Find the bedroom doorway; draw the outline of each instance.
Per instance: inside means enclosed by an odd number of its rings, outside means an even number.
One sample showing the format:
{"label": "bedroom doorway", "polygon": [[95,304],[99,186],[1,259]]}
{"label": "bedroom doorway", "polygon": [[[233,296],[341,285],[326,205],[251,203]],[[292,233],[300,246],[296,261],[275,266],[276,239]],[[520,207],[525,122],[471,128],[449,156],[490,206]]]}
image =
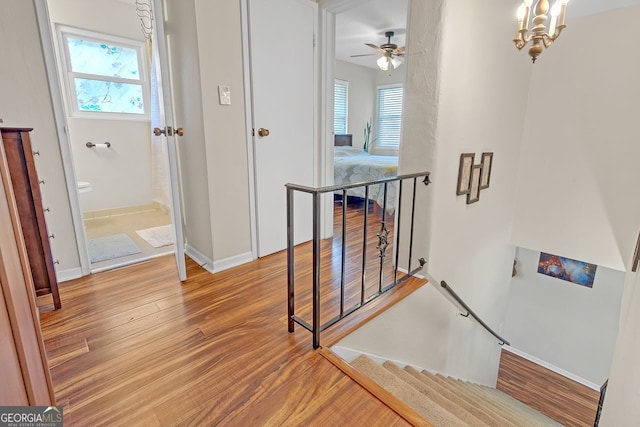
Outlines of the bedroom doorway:
{"label": "bedroom doorway", "polygon": [[[337,185],[361,181],[369,181],[397,175],[402,122],[403,88],[406,77],[405,51],[408,17],[409,0],[376,0],[356,1],[345,0],[331,2],[326,11],[332,12],[325,27],[331,29],[331,19],[333,19],[333,33],[329,30],[324,40],[333,50],[333,63],[327,58],[325,83],[328,97],[333,103],[327,102],[325,133],[328,137],[324,139],[328,146],[325,152],[332,166],[325,171],[327,178]],[[387,53],[394,63],[384,62]]]}

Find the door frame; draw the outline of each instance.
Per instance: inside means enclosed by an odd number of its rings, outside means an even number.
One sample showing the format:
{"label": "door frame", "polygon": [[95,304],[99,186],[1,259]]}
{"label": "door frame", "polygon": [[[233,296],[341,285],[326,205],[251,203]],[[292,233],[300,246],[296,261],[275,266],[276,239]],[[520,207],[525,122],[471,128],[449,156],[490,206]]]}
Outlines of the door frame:
{"label": "door frame", "polygon": [[[314,83],[316,88],[314,104],[315,113],[314,138],[314,148],[316,155],[314,166],[314,185],[318,186],[333,185],[333,86],[335,78],[335,15],[371,0],[326,0],[318,3],[316,43],[316,57],[318,61]],[[247,159],[248,165],[250,216],[252,259],[258,258],[257,213],[255,175],[255,148],[253,134],[253,115],[249,25],[248,0],[241,0],[242,49],[244,80],[245,121],[247,140]],[[321,238],[328,238],[333,236],[333,201],[331,193],[321,199]]]}
{"label": "door frame", "polygon": [[253,128],[253,113],[251,73],[249,28],[248,0],[240,0],[241,16],[242,47],[243,69],[244,93],[245,119],[245,129],[247,149],[247,161],[249,192],[250,225],[251,245],[251,253],[252,259],[257,259],[258,255],[257,212],[255,176],[255,162]]}
{"label": "door frame", "polygon": [[[49,14],[47,0],[34,0],[38,25],[42,44],[46,71],[53,107],[54,118],[60,149],[67,191],[76,241],[76,247],[80,262],[80,271],[73,271],[63,277],[58,276],[60,281],[74,279],[105,270],[122,267],[136,262],[117,264],[106,268],[92,269],[90,260],[87,237],[84,225],[84,220],[81,209],[74,162],[68,132],[68,124],[61,83],[53,40],[54,35]],[[181,281],[186,280],[186,270],[184,258],[184,236],[182,232],[182,210],[180,184],[180,174],[177,156],[173,163],[170,154],[168,164],[171,170],[175,171],[175,175],[178,182],[174,182],[169,172],[171,195],[171,217],[174,230],[175,243],[176,265]],[[152,5],[154,12],[154,19],[163,13],[163,9],[155,9],[160,2],[152,0]],[[168,150],[172,150],[172,143],[167,139]],[[166,83],[165,90],[170,90],[170,82]],[[170,78],[167,73],[163,78],[168,81]],[[164,39],[159,45],[159,50],[164,44]],[[165,100],[160,98],[161,104]]]}
{"label": "door frame", "polygon": [[[251,245],[251,252],[253,260],[258,258],[258,240],[257,219],[258,213],[256,183],[256,160],[255,143],[253,133],[254,112],[253,105],[253,89],[251,76],[252,68],[250,51],[251,43],[249,31],[250,26],[249,7],[249,0],[240,0],[241,16],[242,47],[245,117],[249,190]],[[324,152],[324,125],[325,121],[323,105],[326,91],[321,78],[325,63],[325,59],[322,52],[321,34],[323,33],[321,26],[321,5],[317,4],[316,17],[317,24],[315,38],[315,52],[316,68],[314,72],[314,94],[313,107],[314,111],[313,140],[313,150],[314,154],[313,165],[313,186],[327,185],[324,163],[326,156]],[[323,238],[324,234],[326,220],[321,224]],[[325,212],[327,204],[323,200],[321,209]],[[331,213],[331,232],[327,237],[332,236],[332,209]],[[331,160],[331,169],[334,164]]]}
{"label": "door frame", "polygon": [[63,168],[76,240],[77,250],[80,262],[80,274],[72,277],[58,278],[68,280],[91,274],[90,262],[86,235],[77,186],[77,181],[69,137],[67,131],[68,127],[57,65],[48,9],[47,0],[34,0],[41,41],[43,45],[44,60],[53,107],[54,117],[62,160]]}

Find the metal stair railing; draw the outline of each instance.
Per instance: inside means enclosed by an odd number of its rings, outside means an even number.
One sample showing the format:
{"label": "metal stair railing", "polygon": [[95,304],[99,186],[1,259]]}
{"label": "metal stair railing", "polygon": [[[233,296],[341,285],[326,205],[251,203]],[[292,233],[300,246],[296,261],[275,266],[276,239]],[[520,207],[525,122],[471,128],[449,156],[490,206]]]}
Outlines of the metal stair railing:
{"label": "metal stair railing", "polygon": [[[422,172],[344,185],[327,186],[315,188],[294,184],[286,184],[287,198],[287,278],[288,300],[288,332],[293,332],[296,323],[312,333],[314,350],[320,346],[320,333],[412,276],[422,269],[426,261],[422,258],[418,259],[419,266],[412,269],[413,250],[417,181],[420,177],[426,186],[430,183],[430,172]],[[365,298],[365,271],[367,264],[365,255],[367,247],[368,208],[365,209],[364,218],[360,297],[358,302],[350,307],[345,307],[345,273],[347,265],[346,252],[347,231],[346,226],[346,214],[348,191],[358,188],[364,188],[364,200],[367,207],[369,199],[369,188],[374,185],[383,185],[383,196],[381,225],[376,248],[379,252],[380,261],[378,283],[378,291]],[[320,198],[324,193],[342,193],[343,202],[342,209],[342,243],[339,314],[325,323],[320,323],[321,303],[321,208]],[[294,218],[294,192],[308,193],[312,195],[313,212],[312,253],[312,320],[308,322],[296,315],[294,300],[295,295]],[[411,203],[407,273],[398,279],[400,233],[403,199],[403,185],[406,180],[413,181]],[[398,184],[397,210],[396,215],[397,221],[394,232],[395,242],[388,242],[389,232],[387,224],[388,185]],[[387,248],[392,243],[395,248],[395,261],[392,281],[388,284],[383,284],[384,274],[383,270]]]}

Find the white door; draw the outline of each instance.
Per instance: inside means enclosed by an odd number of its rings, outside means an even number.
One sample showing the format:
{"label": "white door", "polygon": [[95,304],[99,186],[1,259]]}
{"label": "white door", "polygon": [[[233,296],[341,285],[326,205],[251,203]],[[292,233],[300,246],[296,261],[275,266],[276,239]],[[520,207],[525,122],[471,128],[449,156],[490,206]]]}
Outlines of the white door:
{"label": "white door", "polygon": [[153,0],[154,23],[152,48],[153,52],[153,65],[157,74],[159,98],[161,99],[160,106],[160,119],[158,124],[154,124],[165,131],[163,138],[166,138],[170,184],[171,210],[175,242],[175,253],[179,276],[181,281],[187,280],[184,248],[183,217],[181,199],[181,193],[179,167],[177,149],[178,137],[173,130],[176,126],[174,119],[172,87],[170,79],[167,44],[163,25],[164,21],[162,0]]}
{"label": "white door", "polygon": [[[248,0],[249,44],[250,49],[254,139],[257,238],[258,257],[264,256],[286,248],[286,191],[284,185],[290,183],[312,186],[316,184],[316,103],[317,99],[316,82],[317,50],[314,45],[317,25],[317,3],[307,0]],[[296,208],[294,217],[295,244],[312,239],[312,208],[310,195],[297,194],[295,200]],[[269,130],[268,136],[261,136],[257,133],[260,128]]]}

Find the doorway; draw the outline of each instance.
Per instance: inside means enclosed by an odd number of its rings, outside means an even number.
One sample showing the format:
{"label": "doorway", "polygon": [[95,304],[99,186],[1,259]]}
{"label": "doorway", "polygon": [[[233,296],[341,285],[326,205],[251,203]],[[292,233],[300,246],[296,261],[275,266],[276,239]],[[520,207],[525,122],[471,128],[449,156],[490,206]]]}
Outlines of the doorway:
{"label": "doorway", "polygon": [[170,178],[167,145],[164,138],[151,136],[152,121],[157,124],[161,101],[158,95],[157,80],[151,66],[150,44],[147,39],[141,14],[151,12],[139,8],[141,2],[106,0],[97,0],[88,5],[69,0],[47,0],[48,19],[56,55],[56,65],[64,106],[71,161],[67,161],[65,167],[71,167],[77,181],[76,195],[81,213],[82,235],[78,237],[79,250],[83,259],[83,273],[102,271],[135,263],[151,258],[175,252],[175,231],[172,224]]}
{"label": "doorway", "polygon": [[[401,131],[403,87],[406,79],[406,36],[408,32],[408,20],[409,0],[331,0],[322,3],[323,32],[322,39],[326,52],[323,58],[323,90],[325,99],[323,115],[322,139],[325,159],[323,169],[324,183],[345,184],[357,174],[357,180],[373,180],[396,174],[400,163],[399,148]],[[383,70],[377,61],[385,56],[379,46],[390,42],[401,49],[400,65]],[[332,229],[333,211],[332,203],[323,214],[324,237],[329,237]],[[336,147],[335,134],[345,134],[352,148]],[[386,108],[391,120],[378,120]],[[381,96],[388,93],[392,103],[380,102]],[[378,138],[385,133],[393,138]],[[374,164],[385,164],[382,169]],[[390,38],[385,40],[390,31]],[[361,176],[360,171],[367,171]]]}

